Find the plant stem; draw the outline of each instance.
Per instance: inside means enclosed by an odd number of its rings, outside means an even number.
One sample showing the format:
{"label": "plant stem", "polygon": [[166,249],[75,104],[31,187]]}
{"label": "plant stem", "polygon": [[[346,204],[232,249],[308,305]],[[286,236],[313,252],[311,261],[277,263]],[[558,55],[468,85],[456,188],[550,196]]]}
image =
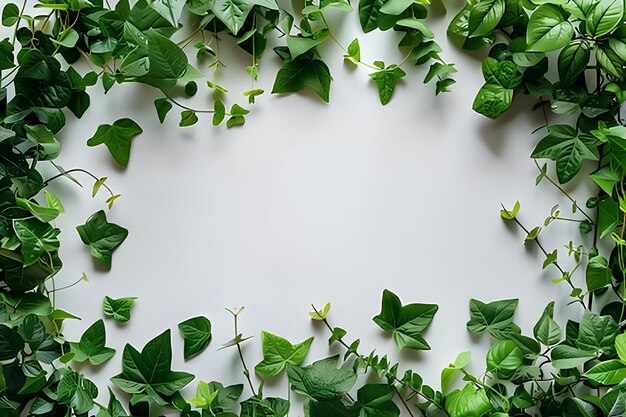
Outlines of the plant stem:
{"label": "plant stem", "polygon": [[[243,373],[247,380],[250,388],[254,396],[258,395],[257,394],[250,377],[250,372],[246,364],[240,342],[238,341],[236,345],[239,357],[243,367],[244,371]],[[239,338],[238,325],[238,318],[239,314],[243,311],[243,308],[236,310],[232,311],[228,309],[227,310],[233,315],[234,319],[234,326],[235,338]]]}

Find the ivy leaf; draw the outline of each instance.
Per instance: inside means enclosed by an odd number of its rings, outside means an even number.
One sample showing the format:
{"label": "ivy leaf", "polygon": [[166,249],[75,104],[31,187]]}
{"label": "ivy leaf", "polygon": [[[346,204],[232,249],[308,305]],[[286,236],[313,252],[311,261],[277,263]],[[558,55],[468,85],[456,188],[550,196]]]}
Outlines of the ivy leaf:
{"label": "ivy leaf", "polygon": [[347,54],[344,54],[344,59],[349,61],[356,65],[360,62],[361,58],[360,49],[358,38],[355,38],[349,45],[347,49]]}
{"label": "ivy leaf", "polygon": [[596,171],[590,175],[591,179],[604,191],[610,196],[613,194],[613,190],[615,186],[621,179],[617,172],[615,172],[611,166],[605,166]]}
{"label": "ivy leaf", "polygon": [[116,162],[123,166],[128,165],[132,142],[133,138],[142,133],[143,131],[139,125],[131,119],[125,118],[115,121],[112,126],[107,124],[99,126],[94,136],[87,141],[88,146],[96,146],[102,144],[106,145]]}
{"label": "ivy leaf", "polygon": [[191,382],[194,376],[189,373],[171,370],[172,353],[171,348],[171,333],[169,329],[147,343],[140,353],[132,345],[126,344],[123,354],[122,369],[121,373],[111,378],[112,383],[123,391],[130,394],[137,394],[147,392],[150,397],[155,396],[150,392],[171,396]]}
{"label": "ivy leaf", "polygon": [[195,125],[198,121],[198,118],[195,111],[191,110],[183,110],[181,113],[181,119],[179,123],[180,128],[181,127],[187,127]]}
{"label": "ivy leaf", "polygon": [[574,28],[561,8],[551,4],[543,4],[534,10],[529,20],[526,38],[527,52],[546,52],[559,49],[569,44],[574,34]]}
{"label": "ivy leaf", "polygon": [[562,344],[555,347],[551,352],[552,365],[557,369],[570,369],[579,367],[590,360],[596,358],[597,356],[595,352],[577,348],[572,346]]}
{"label": "ivy leaf", "polygon": [[406,73],[399,67],[395,65],[391,65],[385,69],[374,73],[369,74],[376,84],[379,94],[381,104],[386,105],[391,99],[397,83],[401,79],[405,77]]}
{"label": "ivy leaf", "polygon": [[380,9],[385,2],[382,0],[361,0],[358,7],[359,15],[359,20],[362,28],[365,33],[370,32],[378,28],[378,17],[380,14]]}
{"label": "ivy leaf", "polygon": [[208,345],[211,339],[211,323],[208,318],[199,315],[198,317],[194,317],[177,324],[184,341],[184,359],[188,360],[202,352]]}
{"label": "ivy leaf", "polygon": [[360,410],[359,417],[398,417],[400,414],[400,410],[393,400],[396,393],[392,386],[387,384],[367,384],[357,391],[357,406],[360,406]]}
{"label": "ivy leaf", "polygon": [[305,88],[310,88],[325,102],[329,101],[330,84],[332,79],[329,69],[323,61],[317,58],[310,52],[299,56],[295,59],[285,63],[278,73],[271,93],[290,93],[297,92]]}
{"label": "ivy leaf", "polygon": [[489,303],[484,303],[475,299],[470,299],[470,319],[467,324],[468,331],[475,333],[481,333],[488,331],[494,337],[498,336],[500,332],[511,328],[513,324],[513,317],[518,303],[518,299],[514,299],[502,300]]}
{"label": "ivy leaf", "polygon": [[60,229],[53,228],[47,223],[42,222],[36,219],[28,219],[24,220],[14,220],[13,225],[15,233],[22,245],[21,250],[25,267],[35,264],[43,254],[53,252],[59,249],[60,245],[58,238],[57,238],[60,233]]}
{"label": "ivy leaf", "polygon": [[241,395],[243,390],[243,385],[241,384],[224,387],[221,383],[213,381],[208,383],[201,381],[198,384],[196,392],[196,397],[190,400],[190,402],[200,408],[206,409],[210,409],[215,413],[231,412]]}
{"label": "ivy leaf", "polygon": [[606,236],[612,233],[621,221],[621,214],[619,205],[613,198],[605,198],[600,200],[598,204],[599,217],[598,226],[600,239],[602,239]]}
{"label": "ivy leaf", "polygon": [[549,128],[549,133],[539,141],[531,155],[532,158],[547,158],[555,161],[558,180],[562,184],[571,180],[581,169],[583,160],[598,160],[599,155],[597,149],[591,140],[583,136],[579,136],[575,128],[568,125],[551,125]]}
{"label": "ivy leaf", "polygon": [[534,326],[533,331],[535,338],[540,342],[546,346],[551,346],[559,342],[561,337],[561,329],[553,318],[554,310],[554,302],[550,302],[543,311],[542,315],[536,325]]}
{"label": "ivy leaf", "polygon": [[89,245],[91,255],[109,269],[111,268],[112,256],[115,249],[125,240],[128,235],[128,230],[116,224],[108,222],[104,211],[100,210],[91,216],[84,225],[77,226],[77,230],[84,244]]}
{"label": "ivy leaf", "polygon": [[105,347],[106,333],[104,322],[101,318],[90,326],[82,335],[79,342],[70,342],[70,347],[71,351],[74,355],[73,360],[79,362],[84,362],[87,360],[94,366],[100,365],[110,359],[115,353],[115,349]]}
{"label": "ivy leaf", "polygon": [[279,336],[263,330],[261,335],[262,339],[263,354],[264,358],[260,363],[256,365],[255,370],[259,375],[270,377],[276,376],[282,372],[288,364],[297,366],[301,365],[305,357],[308,352],[313,341],[313,336],[304,341],[294,345],[287,340]]}
{"label": "ivy leaf", "polygon": [[293,391],[317,400],[324,400],[340,398],[352,388],[356,382],[357,376],[354,371],[345,369],[337,369],[339,362],[339,356],[335,356],[317,361],[310,365],[303,368],[291,365],[287,365],[287,372],[290,384]]}
{"label": "ivy leaf", "polygon": [[432,304],[409,304],[402,307],[401,300],[392,292],[386,289],[383,293],[381,313],[372,319],[386,332],[392,332],[393,338],[396,345],[399,350],[405,347],[418,350],[427,350],[431,348],[422,336],[423,331],[428,327],[437,311],[439,306]]}
{"label": "ivy leaf", "polygon": [[19,19],[20,11],[17,5],[13,3],[7,3],[3,9],[2,14],[2,25],[6,27],[10,27],[16,24]]}
{"label": "ivy leaf", "polygon": [[137,297],[125,297],[117,299],[114,299],[106,295],[103,300],[103,306],[104,314],[108,317],[110,317],[119,322],[126,322],[130,320],[131,316],[131,310]]}

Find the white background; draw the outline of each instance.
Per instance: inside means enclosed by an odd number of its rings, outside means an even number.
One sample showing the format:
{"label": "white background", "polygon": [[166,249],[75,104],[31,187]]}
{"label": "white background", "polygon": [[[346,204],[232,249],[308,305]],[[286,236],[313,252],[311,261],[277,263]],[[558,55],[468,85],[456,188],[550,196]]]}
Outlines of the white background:
{"label": "white background", "polygon": [[[407,65],[408,78],[400,83],[391,103],[383,108],[365,68],[356,68],[342,62],[342,50],[331,44],[321,50],[334,78],[329,106],[309,93],[287,96],[265,95],[259,98],[243,128],[213,128],[205,116],[195,128],[178,128],[178,115],[173,111],[164,126],[159,125],[152,103],[158,92],[144,86],[116,85],[105,99],[99,85],[92,90],[92,106],[82,120],[71,120],[61,136],[63,151],[59,161],[66,169],[81,167],[108,178],[108,185],[123,196],[107,214],[109,220],[129,228],[129,237],[115,253],[111,272],[99,271],[73,228],[104,207],[104,192],[92,200],[90,179],[83,177],[84,190],[62,178],[50,188],[61,197],[68,212],[57,221],[61,229],[63,269],[56,286],[72,283],[85,272],[91,281],[57,294],[57,306],[81,316],[83,320],[66,322],[66,336],[73,341],[102,314],[102,297],[138,296],[131,321],[123,326],[107,319],[108,345],[119,350],[116,356],[98,371],[83,366],[102,387],[120,370],[122,346],[128,342],[139,348],[167,328],[173,329],[174,369],[192,371],[199,379],[244,382],[234,349],[217,352],[220,345],[233,337],[232,320],[224,308],[247,307],[241,318],[241,332],[256,336],[243,350],[251,367],[261,359],[260,332],[263,328],[298,342],[312,334],[318,335],[307,361],[339,351],[327,348],[327,332],[308,320],[309,305],[332,302],[331,324],[348,329],[348,341],[361,337],[363,352],[387,353],[423,374],[427,382],[439,386],[439,372],[461,351],[474,350],[473,369],[483,370],[485,341],[469,336],[465,328],[471,296],[485,301],[520,297],[517,320],[528,335],[548,301],[556,299],[558,316],[575,313],[578,307],[565,307],[567,288],[550,283],[556,271],[541,272],[542,257],[534,246],[523,247],[523,233],[499,219],[500,202],[510,205],[518,198],[522,204],[521,218],[530,227],[542,223],[553,204],[561,202],[565,213],[570,204],[547,183],[534,188],[536,169],[529,155],[539,136],[530,133],[543,122],[540,114],[531,112],[532,99],[517,96],[517,106],[496,123],[471,111],[473,97],[481,85],[480,58],[460,51],[445,37],[446,24],[461,5],[454,5],[446,16],[437,7],[431,21],[448,62],[455,62],[459,71],[453,93],[434,97],[434,85],[421,85],[426,70]],[[397,355],[393,344],[370,319],[380,311],[380,296],[385,287],[397,293],[404,302],[439,303],[439,313],[425,335],[433,351]],[[118,168],[105,147],[90,148],[85,144],[100,123],[111,123],[122,117],[133,117],[145,131],[135,139],[128,169]],[[364,60],[400,61],[393,32],[361,36],[356,11],[348,15],[332,15],[336,34],[345,46],[359,33]],[[176,324],[194,315],[207,315],[214,325],[213,342],[203,354],[185,364]],[[232,48],[228,39],[221,45],[229,70],[219,72],[220,82],[232,91],[228,98],[244,102],[239,93],[250,88],[244,69],[250,60]],[[547,248],[561,247],[572,237],[579,238],[574,224],[556,223],[544,236]],[[279,62],[268,46],[258,85],[269,93]],[[192,102],[195,107],[213,107],[203,88]],[[286,396],[285,385],[270,384],[269,394]]]}

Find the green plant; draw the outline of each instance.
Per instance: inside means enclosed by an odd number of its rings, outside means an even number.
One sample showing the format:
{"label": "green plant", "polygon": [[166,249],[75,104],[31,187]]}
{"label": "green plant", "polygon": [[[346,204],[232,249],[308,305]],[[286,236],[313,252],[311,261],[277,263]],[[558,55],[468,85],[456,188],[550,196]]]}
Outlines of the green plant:
{"label": "green plant", "polygon": [[[253,85],[243,96],[252,105],[264,92],[254,86],[269,35],[286,41],[274,51],[284,61],[273,86],[273,93],[291,93],[309,87],[324,101],[329,101],[332,76],[317,47],[328,40],[340,44],[346,61],[369,69],[383,105],[389,102],[406,63],[431,64],[424,81],[436,80],[436,93],[447,91],[454,81],[447,77],[456,70],[438,56],[441,51],[425,23],[428,2],[397,0],[361,0],[357,8],[363,32],[393,30],[403,34],[399,47],[407,52],[400,64],[362,61],[358,38],[344,48],[334,35],[326,15],[353,10],[345,0],[306,1],[302,10],[286,10],[271,0],[120,0],[113,6],[98,0],[24,0],[23,4],[5,3],[1,23],[14,33],[0,43],[0,372],[0,415],[147,416],[165,409],[185,417],[284,417],[290,413],[290,400],[264,395],[264,378],[287,377],[291,390],[303,398],[306,417],[396,417],[400,414],[455,417],[554,416],[621,416],[626,412],[626,346],[624,306],[626,192],[623,183],[626,160],[626,131],[619,111],[626,98],[622,72],[626,62],[624,4],[615,0],[584,1],[470,0],[450,26],[450,32],[461,39],[466,50],[494,44],[482,65],[485,82],[474,102],[474,110],[494,119],[509,108],[517,91],[536,97],[548,131],[534,149],[533,158],[555,160],[556,181],[548,174],[548,164],[538,165],[537,184],[548,181],[572,201],[571,217],[565,217],[556,205],[541,226],[529,229],[520,221],[520,204],[501,209],[501,217],[523,229],[527,244],[536,244],[545,256],[543,268],[556,270],[554,282],[566,284],[580,318],[561,325],[554,318],[554,301],[546,306],[529,336],[513,322],[518,300],[470,301],[467,328],[472,333],[488,335],[492,343],[484,361],[485,371],[477,375],[468,371],[471,355],[463,351],[442,373],[438,388],[425,384],[418,373],[373,351],[364,354],[359,338],[348,338],[348,331],[330,324],[330,304],[312,310],[310,317],[329,330],[329,343],[343,347],[344,355],[312,360],[307,357],[313,338],[294,343],[269,331],[260,334],[264,360],[249,369],[241,345],[252,340],[239,330],[242,309],[232,311],[235,336],[222,347],[238,352],[245,384],[226,386],[216,381],[198,383],[195,398],[185,399],[179,391],[194,380],[193,374],[172,370],[171,329],[164,331],[139,350],[128,344],[122,354],[122,372],[110,379],[123,395],[110,391],[107,405],[97,402],[99,389],[74,364],[86,362],[98,367],[116,355],[106,344],[105,320],[93,323],[77,342],[64,340],[63,321],[78,318],[56,306],[55,293],[86,280],[84,276],[69,286],[57,287],[55,277],[63,266],[58,255],[60,230],[51,223],[65,211],[62,202],[45,187],[62,177],[78,182],[73,173],[93,180],[92,196],[106,189],[109,210],[120,197],[107,185],[107,179],[80,168],[65,170],[52,162],[61,153],[57,137],[66,123],[67,110],[80,119],[90,105],[89,89],[99,83],[105,91],[133,81],[157,88],[163,95],[153,103],[161,124],[174,107],[180,109],[180,127],[203,123],[202,115],[209,114],[213,125],[225,124],[229,128],[245,123],[250,110],[230,101],[218,79],[223,67],[219,51],[227,35],[252,58],[247,70]],[[382,295],[381,312],[372,320],[392,338],[397,349],[429,350],[425,335],[439,306],[419,303],[403,304],[398,296],[386,289]],[[111,269],[113,253],[129,234],[126,229],[109,221],[101,209],[76,230],[96,261]],[[117,164],[128,165],[133,141],[143,130],[134,120],[122,119],[99,126],[87,143],[90,147],[105,144]],[[185,360],[201,354],[213,339],[210,319],[200,316],[179,323]],[[541,242],[542,233],[555,221],[578,222],[583,244],[567,243],[569,262],[563,263],[556,249],[549,251]],[[560,186],[578,175],[586,159],[598,164],[591,176],[599,191],[582,207]],[[136,297],[103,298],[103,315],[122,323],[129,321]],[[201,92],[199,82],[213,101],[213,109],[191,109],[179,95],[190,97]],[[194,48],[198,60],[209,60],[210,78],[191,65],[185,50]],[[573,115],[574,124],[549,124],[547,104],[553,113]],[[59,174],[44,180],[37,166],[44,162],[57,167]],[[100,70],[81,75],[73,65],[83,58]],[[551,82],[548,70],[550,60],[556,60],[557,73]],[[598,250],[600,239],[610,244],[609,252]],[[183,13],[190,14],[191,26],[181,23]]]}

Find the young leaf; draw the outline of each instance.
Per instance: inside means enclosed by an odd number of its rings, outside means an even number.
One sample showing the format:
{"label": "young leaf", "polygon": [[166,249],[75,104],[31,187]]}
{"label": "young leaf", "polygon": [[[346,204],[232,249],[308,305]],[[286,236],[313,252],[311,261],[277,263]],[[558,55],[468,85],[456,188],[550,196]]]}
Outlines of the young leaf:
{"label": "young leaf", "polygon": [[422,336],[424,331],[430,324],[439,307],[434,304],[410,304],[402,306],[400,299],[391,291],[385,290],[382,297],[382,304],[381,313],[372,319],[386,332],[392,332],[393,338],[396,345],[399,350],[405,347],[418,350],[427,350],[431,348]]}
{"label": "young leaf", "polygon": [[325,319],[328,315],[330,311],[331,307],[331,303],[326,303],[322,309],[311,312],[309,314],[312,320],[321,321]]}
{"label": "young leaf", "polygon": [[154,105],[156,109],[158,118],[160,123],[163,124],[165,120],[166,116],[173,106],[169,99],[165,98],[159,98],[154,101]]}
{"label": "young leaf", "polygon": [[117,163],[123,166],[128,165],[133,138],[142,133],[143,131],[139,125],[131,119],[123,118],[115,122],[111,125],[104,124],[99,126],[94,136],[87,141],[88,146],[96,146],[104,143]]}
{"label": "young leaf", "polygon": [[178,328],[184,340],[184,359],[188,360],[202,352],[208,345],[211,339],[211,322],[206,317],[198,316],[199,317],[194,317],[179,323]]}
{"label": "young leaf", "polygon": [[313,336],[304,341],[294,345],[287,340],[279,336],[263,330],[261,335],[262,339],[263,355],[263,361],[256,365],[255,370],[259,375],[270,377],[277,376],[288,364],[297,366],[301,365],[313,341]]}
{"label": "young leaf", "polygon": [[131,310],[135,302],[136,297],[127,297],[116,299],[112,299],[111,297],[105,296],[103,300],[103,306],[104,314],[108,317],[110,317],[119,322],[126,322],[130,320],[131,316]]}
{"label": "young leaf", "polygon": [[73,360],[79,362],[84,362],[88,360],[92,365],[96,366],[105,362],[115,354],[115,349],[105,347],[106,335],[104,321],[100,319],[90,326],[82,335],[79,342],[70,342],[70,348],[73,355]]}
{"label": "young leaf", "polygon": [[77,226],[77,230],[84,244],[88,245],[90,248],[91,255],[109,269],[111,268],[112,256],[115,249],[125,240],[128,235],[128,230],[114,223],[109,223],[103,210],[100,210],[91,216],[84,225]]}

